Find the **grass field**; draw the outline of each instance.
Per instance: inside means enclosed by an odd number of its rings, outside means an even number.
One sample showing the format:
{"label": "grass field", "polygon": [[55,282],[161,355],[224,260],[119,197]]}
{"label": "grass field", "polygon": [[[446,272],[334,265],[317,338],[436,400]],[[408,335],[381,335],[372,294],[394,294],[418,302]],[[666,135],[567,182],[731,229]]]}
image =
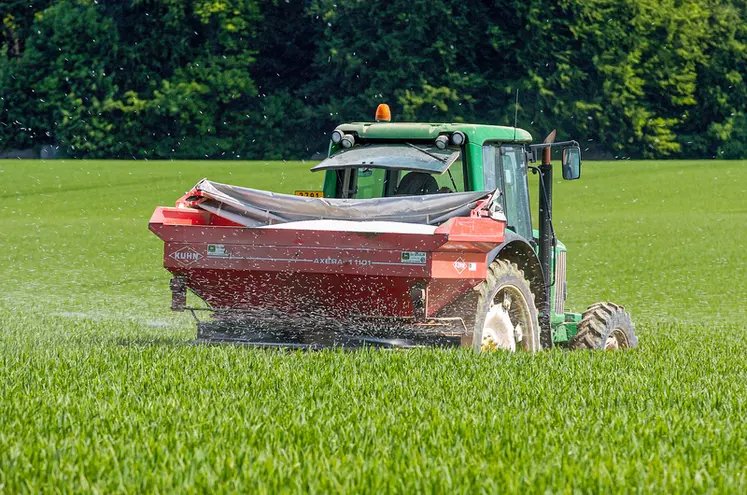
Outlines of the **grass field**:
{"label": "grass field", "polygon": [[332,492],[643,492],[747,492],[747,189],[747,162],[701,161],[585,163],[582,180],[556,184],[555,229],[568,247],[568,307],[579,310],[600,299],[623,303],[637,322],[640,345],[636,351],[612,353],[549,351],[534,355],[476,355],[465,349],[299,353],[189,345],[195,330],[188,317],[169,313],[168,275],[162,267],[162,242],[146,229],[154,206],[170,204],[201,178],[285,192],[318,186],[322,177],[307,173],[310,163],[188,162],[0,161],[0,459],[0,492]]}

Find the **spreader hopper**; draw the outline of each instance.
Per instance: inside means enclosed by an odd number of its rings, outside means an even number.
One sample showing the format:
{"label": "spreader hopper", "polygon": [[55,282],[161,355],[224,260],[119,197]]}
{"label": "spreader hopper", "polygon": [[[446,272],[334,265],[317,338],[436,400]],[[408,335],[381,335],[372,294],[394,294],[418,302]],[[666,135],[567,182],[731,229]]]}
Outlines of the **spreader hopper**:
{"label": "spreader hopper", "polygon": [[[500,210],[490,208],[493,196],[488,192],[419,196],[393,200],[335,200],[290,196],[202,181],[173,207],[158,207],[150,220],[150,229],[164,241],[164,265],[172,274],[172,310],[210,311],[210,318],[199,318],[198,337],[205,340],[232,340],[265,345],[346,345],[362,343],[385,345],[414,345],[425,342],[464,343],[471,338],[472,331],[454,303],[486,279],[489,252],[505,241],[505,221]],[[205,302],[205,307],[189,307],[186,303],[188,289]]]}

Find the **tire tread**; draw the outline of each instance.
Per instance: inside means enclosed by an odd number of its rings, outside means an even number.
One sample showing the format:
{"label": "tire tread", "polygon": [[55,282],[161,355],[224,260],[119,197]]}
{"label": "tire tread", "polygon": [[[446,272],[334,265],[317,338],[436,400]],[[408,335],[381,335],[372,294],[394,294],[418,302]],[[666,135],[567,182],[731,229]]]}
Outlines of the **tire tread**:
{"label": "tire tread", "polygon": [[629,313],[625,312],[624,307],[611,302],[598,302],[588,307],[582,316],[582,320],[578,325],[578,332],[571,340],[568,346],[572,349],[603,349],[608,335],[615,328],[621,328],[626,334],[628,341],[629,347],[637,347],[637,341],[634,327]]}

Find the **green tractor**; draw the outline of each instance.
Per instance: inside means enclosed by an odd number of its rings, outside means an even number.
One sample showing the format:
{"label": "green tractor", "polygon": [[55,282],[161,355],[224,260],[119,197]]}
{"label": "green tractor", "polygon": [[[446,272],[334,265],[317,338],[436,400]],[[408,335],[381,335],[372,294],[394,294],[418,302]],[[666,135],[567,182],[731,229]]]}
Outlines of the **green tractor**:
{"label": "green tractor", "polygon": [[[556,344],[574,349],[611,349],[636,347],[637,341],[631,317],[622,306],[609,302],[595,303],[582,314],[566,311],[566,247],[556,237],[552,220],[553,168],[551,164],[551,150],[556,147],[561,147],[563,180],[575,180],[581,176],[581,153],[576,141],[555,142],[555,130],[541,144],[532,144],[532,137],[527,131],[514,127],[457,123],[390,123],[388,105],[379,105],[375,122],[347,123],[338,126],[332,134],[328,158],[311,170],[326,171],[322,195],[327,198],[362,199],[493,190],[500,191],[500,204],[507,220],[506,241],[488,253],[489,270],[487,278],[467,296],[477,297],[475,316],[468,321],[474,328],[472,344],[478,350],[513,347],[502,334],[514,332],[516,342],[526,350],[552,347]],[[529,172],[540,175],[537,200],[539,226],[532,225],[528,176]]]}
{"label": "green tractor", "polygon": [[[433,344],[471,346],[479,351],[498,349],[534,351],[560,344],[575,348],[604,349],[635,347],[637,342],[630,317],[621,306],[606,302],[593,305],[582,315],[566,311],[566,248],[555,236],[552,223],[552,147],[561,147],[563,178],[579,179],[581,167],[580,147],[575,141],[554,143],[554,132],[541,144],[532,144],[529,132],[513,127],[465,124],[391,123],[387,106],[379,106],[376,122],[342,124],[332,132],[328,157],[311,170],[325,172],[323,191],[297,191],[297,195],[287,195],[202,180],[173,207],[158,207],[151,218],[150,229],[164,241],[164,265],[172,274],[172,310],[211,311],[211,320],[197,322],[200,341],[230,341],[255,345],[312,348],[331,346],[366,346],[407,347]],[[539,225],[533,229],[528,182],[528,172],[539,174]],[[187,289],[202,299],[207,307],[186,307]]]}

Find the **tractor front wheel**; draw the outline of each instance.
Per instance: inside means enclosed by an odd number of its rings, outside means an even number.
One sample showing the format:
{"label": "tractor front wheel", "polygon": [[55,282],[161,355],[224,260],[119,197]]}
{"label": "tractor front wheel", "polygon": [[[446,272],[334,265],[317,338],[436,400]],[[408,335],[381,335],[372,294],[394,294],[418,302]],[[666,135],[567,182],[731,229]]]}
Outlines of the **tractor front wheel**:
{"label": "tractor front wheel", "polygon": [[570,340],[570,349],[577,349],[611,350],[623,348],[634,348],[638,345],[634,326],[629,313],[625,312],[623,307],[610,302],[601,302],[591,306],[583,313],[582,320],[578,326],[578,333]]}
{"label": "tractor front wheel", "polygon": [[473,346],[476,351],[481,352],[502,349],[512,351],[521,350],[533,352],[540,349],[540,329],[538,321],[538,315],[530,285],[523,272],[516,264],[503,260],[498,260],[489,265],[487,278],[479,287],[480,295],[478,301],[473,338]]}

